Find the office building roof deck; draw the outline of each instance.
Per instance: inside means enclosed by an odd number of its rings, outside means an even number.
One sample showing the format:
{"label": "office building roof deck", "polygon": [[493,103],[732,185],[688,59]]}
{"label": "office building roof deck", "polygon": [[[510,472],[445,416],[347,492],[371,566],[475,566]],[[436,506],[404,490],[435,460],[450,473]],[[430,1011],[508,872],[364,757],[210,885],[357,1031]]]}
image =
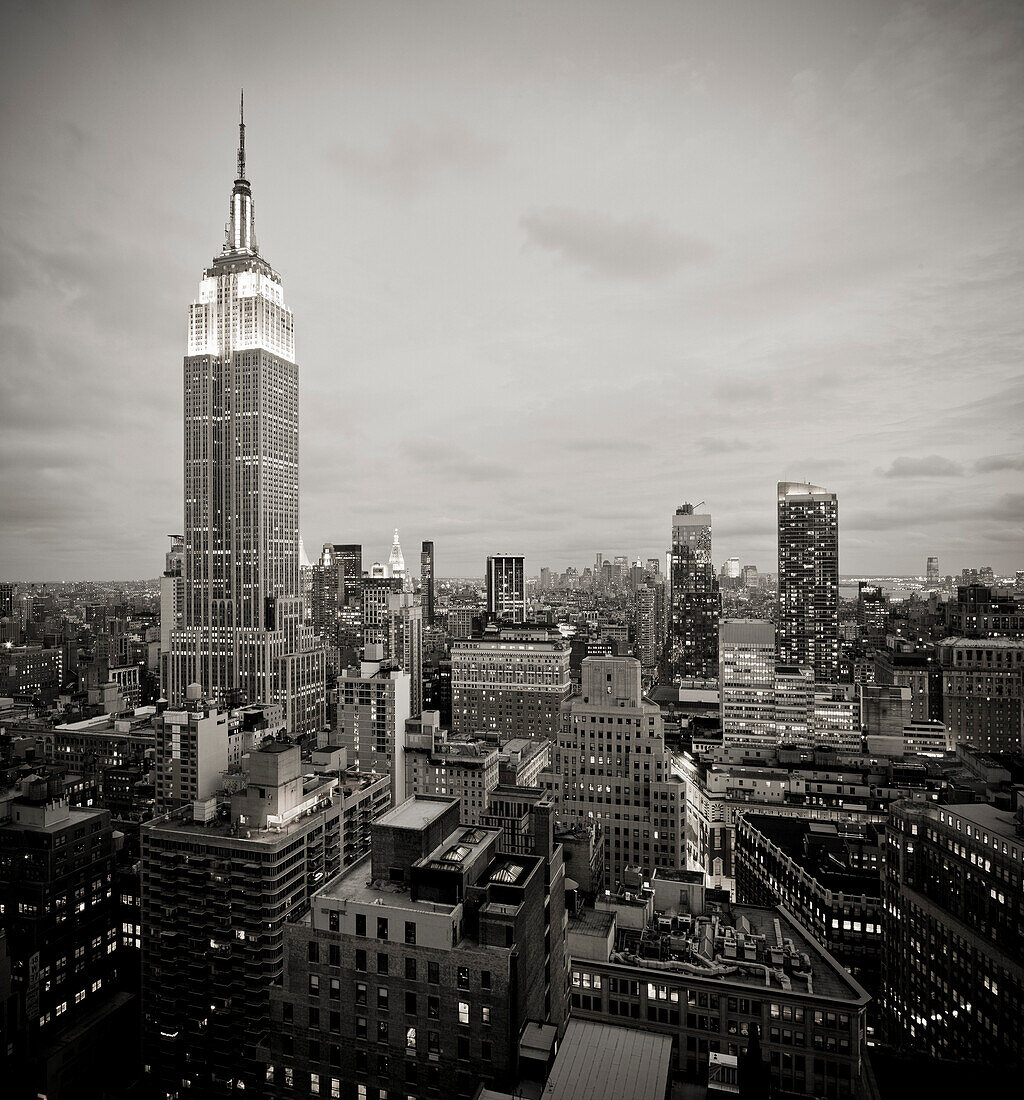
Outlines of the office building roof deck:
{"label": "office building roof deck", "polygon": [[317,891],[315,898],[327,901],[386,906],[416,912],[447,915],[455,911],[462,903],[447,904],[413,899],[408,888],[399,883],[375,881],[371,879],[371,856],[367,854],[342,874],[335,877]]}
{"label": "office building roof deck", "polygon": [[642,932],[620,927],[610,962],[684,980],[708,980],[766,994],[789,993],[864,1004],[870,997],[856,981],[785,908],[731,905],[699,916],[671,911],[658,911],[653,922]]}
{"label": "office building roof deck", "polygon": [[444,813],[457,799],[452,797],[426,795],[422,794],[407,799],[377,820],[376,825],[420,831],[432,823]]}
{"label": "office building roof deck", "polygon": [[775,846],[827,890],[848,895],[880,898],[881,890],[878,867],[859,868],[843,862],[845,844],[862,844],[868,847],[880,847],[882,840],[878,829],[868,822],[856,827],[853,823],[818,822],[805,819],[744,813],[741,820]]}
{"label": "office building roof deck", "polygon": [[1012,811],[1000,809],[990,803],[972,803],[950,804],[938,807],[938,809],[972,824],[993,836],[1012,841],[1021,847],[1024,857],[1024,835],[1017,831],[1017,819]]}
{"label": "office building roof deck", "polygon": [[569,930],[574,933],[591,936],[607,937],[615,922],[615,914],[609,910],[601,910],[585,907],[569,918]]}
{"label": "office building roof deck", "polygon": [[544,1091],[545,1100],[618,1100],[624,1097],[641,1097],[658,1100],[666,1095],[672,1055],[672,1037],[647,1031],[576,1019],[570,1019]]}

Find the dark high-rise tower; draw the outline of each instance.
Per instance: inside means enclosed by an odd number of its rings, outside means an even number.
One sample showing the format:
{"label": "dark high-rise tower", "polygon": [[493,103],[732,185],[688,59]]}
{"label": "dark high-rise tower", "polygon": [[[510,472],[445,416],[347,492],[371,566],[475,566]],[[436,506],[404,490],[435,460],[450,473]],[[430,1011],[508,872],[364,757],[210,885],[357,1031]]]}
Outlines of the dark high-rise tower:
{"label": "dark high-rise tower", "polygon": [[678,507],[673,518],[671,561],[671,609],[669,635],[669,667],[673,679],[716,679],[718,674],[718,628],[720,613],[719,588],[711,557],[711,517],[709,513],[695,514],[693,505],[686,503]]}
{"label": "dark high-rise tower", "polygon": [[816,682],[836,683],[838,679],[839,646],[838,635],[838,508],[836,495],[810,483],[778,483],[778,647],[780,664],[812,666]]}
{"label": "dark high-rise tower", "polygon": [[487,560],[486,578],[487,592],[487,611],[489,619],[510,623],[523,623],[526,619],[525,586],[524,557],[512,555],[490,555]]}
{"label": "dark high-rise tower", "polygon": [[420,570],[425,612],[426,625],[431,626],[434,622],[435,597],[434,578],[434,545],[432,541],[426,540],[421,543],[421,566]]}
{"label": "dark high-rise tower", "polygon": [[184,472],[185,500],[183,602],[180,628],[173,631],[168,693],[173,705],[183,701],[188,684],[198,681],[205,695],[227,703],[281,701],[289,731],[320,729],[324,719],[325,657],[303,617],[299,578],[298,368],[295,362],[293,317],[284,300],[281,278],[260,255],[255,236],[251,188],[245,172],[244,121],[240,121],[237,167],[223,249],[204,273],[198,298],[189,309],[188,353],[184,361]]}

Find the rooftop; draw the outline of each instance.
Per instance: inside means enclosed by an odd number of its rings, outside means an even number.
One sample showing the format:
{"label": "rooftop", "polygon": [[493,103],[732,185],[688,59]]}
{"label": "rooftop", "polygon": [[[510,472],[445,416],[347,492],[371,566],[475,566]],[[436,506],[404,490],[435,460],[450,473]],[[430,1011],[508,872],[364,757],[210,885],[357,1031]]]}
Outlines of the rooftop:
{"label": "rooftop", "polygon": [[615,922],[615,914],[610,910],[601,910],[585,907],[576,915],[569,918],[569,931],[576,934],[605,937],[610,933]]}
{"label": "rooftop", "polygon": [[369,905],[382,905],[425,913],[446,914],[452,913],[458,906],[412,899],[409,890],[401,884],[371,881],[371,858],[368,854],[350,867],[347,871],[331,880],[317,892],[317,899]]}
{"label": "rooftop", "polygon": [[452,797],[419,795],[410,798],[385,814],[377,820],[376,825],[413,830],[421,830],[439,818],[457,799]]}
{"label": "rooftop", "polygon": [[660,973],[676,972],[683,979],[700,978],[764,993],[781,991],[836,999],[859,1004],[866,1003],[870,996],[784,907],[727,905],[702,915],[662,910],[644,932],[620,928],[610,962]]}
{"label": "rooftop", "polygon": [[878,848],[880,841],[877,829],[869,823],[860,832],[841,822],[849,831],[841,833],[835,822],[815,822],[800,818],[750,814],[743,817],[747,825],[758,832],[826,889],[851,895],[879,898],[881,888],[878,867],[861,869],[844,861],[848,843]]}
{"label": "rooftop", "polygon": [[673,1037],[652,1032],[571,1018],[551,1070],[544,1093],[546,1100],[615,1100],[625,1097],[641,1097],[657,1100],[667,1094]]}
{"label": "rooftop", "polygon": [[1012,811],[998,809],[992,804],[978,803],[950,804],[939,808],[964,820],[993,835],[1017,842],[1024,840],[1016,830],[1016,820]]}

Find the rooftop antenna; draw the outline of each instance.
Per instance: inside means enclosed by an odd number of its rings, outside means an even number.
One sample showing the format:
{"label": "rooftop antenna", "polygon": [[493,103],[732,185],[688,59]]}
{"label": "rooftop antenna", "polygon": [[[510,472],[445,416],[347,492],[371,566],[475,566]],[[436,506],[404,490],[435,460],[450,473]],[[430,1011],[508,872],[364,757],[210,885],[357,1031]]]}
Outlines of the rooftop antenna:
{"label": "rooftop antenna", "polygon": [[242,89],[240,95],[240,112],[239,135],[239,144],[237,166],[237,179],[245,179],[245,137],[244,114],[244,89]]}

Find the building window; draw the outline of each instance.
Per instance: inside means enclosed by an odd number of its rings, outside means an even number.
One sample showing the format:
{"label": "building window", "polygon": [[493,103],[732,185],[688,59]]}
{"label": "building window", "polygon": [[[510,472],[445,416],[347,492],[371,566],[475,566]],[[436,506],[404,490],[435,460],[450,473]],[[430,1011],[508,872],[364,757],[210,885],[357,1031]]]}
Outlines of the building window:
{"label": "building window", "polygon": [[355,923],[356,935],[366,937],[366,914],[358,913],[356,914]]}
{"label": "building window", "polygon": [[405,944],[416,945],[416,926],[415,922],[407,921],[405,923]]}
{"label": "building window", "polygon": [[365,972],[367,969],[367,959],[365,950],[357,950],[355,953],[355,970]]}
{"label": "building window", "polygon": [[459,1023],[463,1025],[468,1025],[470,1021],[470,1007],[468,1002],[460,1001],[458,1004]]}
{"label": "building window", "polygon": [[459,967],[457,971],[457,985],[459,989],[469,989],[469,970],[465,967]]}
{"label": "building window", "polygon": [[389,974],[389,956],[385,953],[377,953],[377,972],[380,974]]}
{"label": "building window", "polygon": [[319,995],[319,976],[315,974],[310,974],[308,978],[308,992],[312,995]]}
{"label": "building window", "polygon": [[377,919],[377,938],[379,939],[388,940],[388,933],[389,923],[387,918],[379,917]]}

